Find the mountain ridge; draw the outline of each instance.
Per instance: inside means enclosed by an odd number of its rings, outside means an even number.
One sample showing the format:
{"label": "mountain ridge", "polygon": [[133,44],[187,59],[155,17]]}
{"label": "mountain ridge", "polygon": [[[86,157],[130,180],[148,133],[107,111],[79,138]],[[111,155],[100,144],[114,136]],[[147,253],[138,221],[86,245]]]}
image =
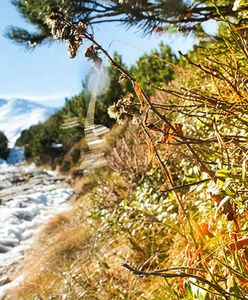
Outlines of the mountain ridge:
{"label": "mountain ridge", "polygon": [[34,101],[17,98],[10,98],[8,99],[4,98],[0,98],[0,131],[4,132],[7,137],[9,141],[9,147],[13,147],[16,141],[20,135],[22,131],[29,128],[30,126],[35,125],[46,120],[49,116],[56,112],[57,109],[46,106],[40,103]]}

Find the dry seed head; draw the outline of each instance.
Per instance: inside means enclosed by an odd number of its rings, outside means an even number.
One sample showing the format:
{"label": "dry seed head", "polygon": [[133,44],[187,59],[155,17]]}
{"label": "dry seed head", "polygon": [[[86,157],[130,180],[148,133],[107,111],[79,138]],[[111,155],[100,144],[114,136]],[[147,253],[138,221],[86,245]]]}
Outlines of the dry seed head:
{"label": "dry seed head", "polygon": [[79,48],[83,42],[82,37],[79,35],[72,33],[69,39],[66,40],[66,45],[69,57],[72,58],[74,58],[76,55]]}
{"label": "dry seed head", "polygon": [[79,48],[81,44],[81,43],[76,41],[74,37],[72,36],[70,39],[66,40],[66,45],[68,54],[70,58],[74,58],[76,55]]}
{"label": "dry seed head", "polygon": [[135,123],[138,123],[138,119],[140,115],[138,109],[134,106],[133,101],[133,94],[130,94],[125,97],[119,100],[111,106],[108,109],[108,113],[110,117],[116,119],[118,124],[123,124],[126,120],[131,119],[135,119]]}
{"label": "dry seed head", "polygon": [[117,119],[119,112],[119,110],[117,108],[115,102],[114,104],[108,107],[108,114],[110,118]]}
{"label": "dry seed head", "polygon": [[122,125],[127,121],[129,120],[130,116],[126,115],[128,114],[122,113],[118,115],[117,119],[117,123],[121,125]]}
{"label": "dry seed head", "polygon": [[68,24],[67,24],[62,28],[61,33],[61,38],[62,40],[66,40],[70,38],[72,33],[72,26]]}
{"label": "dry seed head", "polygon": [[121,74],[118,81],[119,84],[124,85],[126,78],[127,77],[123,74]]}
{"label": "dry seed head", "polygon": [[53,37],[53,38],[57,39],[66,40],[66,45],[69,57],[74,58],[75,57],[80,46],[83,42],[83,41],[82,37],[86,30],[86,24],[81,21],[77,23],[73,23],[65,20],[61,15],[57,13],[53,13],[48,17],[45,20],[47,24],[51,29],[51,33]]}
{"label": "dry seed head", "polygon": [[85,57],[86,57],[91,60],[92,60],[97,57],[98,54],[96,49],[95,48],[93,44],[87,48],[84,53]]}
{"label": "dry seed head", "polygon": [[80,21],[77,23],[77,34],[82,35],[86,32],[87,26],[84,22]]}
{"label": "dry seed head", "polygon": [[102,60],[99,56],[99,54],[95,46],[93,44],[87,48],[84,53],[85,57],[86,57],[90,60],[92,60],[95,66],[95,67],[100,68],[102,64]]}
{"label": "dry seed head", "polygon": [[61,38],[62,31],[65,25],[65,23],[60,15],[56,13],[52,13],[50,16],[45,18],[45,21],[47,25],[51,28],[51,33],[53,37],[53,38],[57,39]]}

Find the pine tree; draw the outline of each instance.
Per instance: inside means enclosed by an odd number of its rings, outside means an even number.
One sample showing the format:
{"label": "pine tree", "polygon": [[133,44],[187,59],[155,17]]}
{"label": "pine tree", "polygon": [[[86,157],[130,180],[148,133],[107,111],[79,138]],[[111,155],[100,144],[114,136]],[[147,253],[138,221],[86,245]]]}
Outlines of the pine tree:
{"label": "pine tree", "polygon": [[158,87],[166,84],[174,78],[174,72],[175,74],[174,66],[177,62],[177,58],[172,52],[171,48],[167,45],[161,43],[158,50],[156,48],[149,53],[145,54],[138,59],[135,65],[131,67],[131,72],[145,91],[150,95],[154,93],[155,89],[151,85]]}
{"label": "pine tree", "polygon": [[9,153],[8,144],[8,140],[5,134],[1,131],[0,132],[0,158],[5,159],[7,158]]}
{"label": "pine tree", "polygon": [[248,4],[244,1],[217,0],[215,1],[193,1],[171,0],[112,0],[108,1],[94,0],[35,0],[12,0],[13,3],[24,18],[36,26],[37,31],[32,33],[22,28],[14,27],[10,27],[7,33],[8,37],[28,47],[32,47],[45,41],[52,40],[51,33],[44,19],[53,12],[58,12],[64,14],[65,18],[72,21],[83,21],[90,27],[100,23],[110,22],[117,22],[122,23],[128,26],[136,26],[147,32],[157,31],[176,30],[183,32],[188,32],[199,28],[201,23],[210,19],[220,20],[223,18],[231,17],[233,22],[238,19],[240,13],[248,9]]}

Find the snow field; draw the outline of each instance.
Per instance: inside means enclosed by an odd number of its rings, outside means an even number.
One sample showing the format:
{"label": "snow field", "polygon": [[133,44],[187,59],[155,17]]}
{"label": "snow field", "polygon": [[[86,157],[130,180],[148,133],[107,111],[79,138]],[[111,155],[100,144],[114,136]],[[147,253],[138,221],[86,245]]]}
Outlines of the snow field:
{"label": "snow field", "polygon": [[[56,175],[51,173],[46,175],[49,176],[49,180],[44,180],[42,184],[36,185],[30,188],[27,193],[15,194],[11,200],[4,202],[0,205],[0,268],[8,266],[22,259],[24,252],[30,245],[33,241],[33,237],[41,225],[43,224],[52,216],[67,209],[68,205],[67,200],[72,196],[72,190],[66,187],[62,187],[59,182],[52,182],[51,177]],[[35,166],[11,165],[4,163],[0,164],[0,180],[2,184],[13,175],[22,174],[33,172],[35,171]]]}

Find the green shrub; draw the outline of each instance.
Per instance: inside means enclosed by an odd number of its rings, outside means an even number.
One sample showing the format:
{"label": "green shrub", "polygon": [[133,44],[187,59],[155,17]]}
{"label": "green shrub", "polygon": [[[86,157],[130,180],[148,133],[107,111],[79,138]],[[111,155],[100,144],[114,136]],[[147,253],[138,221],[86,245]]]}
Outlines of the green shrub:
{"label": "green shrub", "polygon": [[8,140],[4,133],[1,130],[0,133],[0,157],[4,159],[7,159],[9,153],[8,144]]}

